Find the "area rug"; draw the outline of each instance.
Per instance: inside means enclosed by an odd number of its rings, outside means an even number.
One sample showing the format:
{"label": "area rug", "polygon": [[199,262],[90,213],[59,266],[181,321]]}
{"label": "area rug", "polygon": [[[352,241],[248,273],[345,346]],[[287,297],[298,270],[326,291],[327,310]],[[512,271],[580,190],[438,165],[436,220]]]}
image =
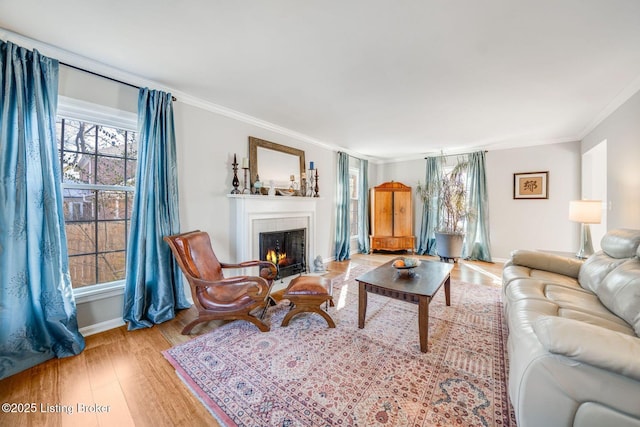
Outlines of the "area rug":
{"label": "area rug", "polygon": [[338,327],[331,330],[318,314],[303,314],[295,316],[287,328],[279,326],[289,306],[286,300],[271,308],[266,315],[272,331],[263,334],[253,325],[244,321],[230,322],[213,331],[163,352],[176,371],[223,426],[515,426],[515,416],[507,398],[506,355],[506,328],[502,314],[500,287],[453,281],[451,288],[451,306],[446,306],[442,288],[430,305],[429,352],[419,352],[417,317],[417,305],[369,294],[365,329],[357,328],[358,288],[355,278],[373,267],[357,266],[334,281],[334,296],[336,307],[328,308]]}

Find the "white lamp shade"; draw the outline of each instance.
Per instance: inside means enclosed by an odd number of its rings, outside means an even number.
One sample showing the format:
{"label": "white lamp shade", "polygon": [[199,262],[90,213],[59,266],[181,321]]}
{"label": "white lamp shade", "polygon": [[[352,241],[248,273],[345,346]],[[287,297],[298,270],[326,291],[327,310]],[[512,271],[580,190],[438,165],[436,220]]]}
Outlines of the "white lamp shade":
{"label": "white lamp shade", "polygon": [[598,224],[601,222],[602,212],[602,201],[598,200],[580,200],[576,201],[570,201],[569,218],[572,221],[587,224]]}

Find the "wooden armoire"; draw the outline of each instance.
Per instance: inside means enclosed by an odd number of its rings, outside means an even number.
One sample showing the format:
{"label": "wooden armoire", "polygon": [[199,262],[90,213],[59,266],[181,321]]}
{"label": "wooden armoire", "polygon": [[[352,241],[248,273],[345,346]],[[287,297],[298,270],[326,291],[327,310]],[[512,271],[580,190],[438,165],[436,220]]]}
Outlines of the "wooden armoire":
{"label": "wooden armoire", "polygon": [[406,250],[413,251],[415,246],[415,237],[413,233],[412,188],[398,182],[391,181],[372,188],[370,192],[370,203],[371,225],[370,246],[371,250],[386,250],[393,251]]}

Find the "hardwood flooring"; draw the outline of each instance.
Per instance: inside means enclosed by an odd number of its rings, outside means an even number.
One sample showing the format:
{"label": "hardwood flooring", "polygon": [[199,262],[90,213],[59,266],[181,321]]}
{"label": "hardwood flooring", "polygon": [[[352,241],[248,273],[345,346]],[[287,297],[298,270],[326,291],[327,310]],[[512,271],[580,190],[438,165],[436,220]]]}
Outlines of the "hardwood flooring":
{"label": "hardwood flooring", "polygon": [[[195,316],[195,309],[180,311],[175,319],[152,328],[129,332],[123,327],[86,337],[86,349],[78,356],[61,359],[54,359],[0,381],[0,403],[35,404],[35,411],[28,413],[0,413],[0,426],[118,426],[219,426],[216,421],[179,378],[171,366],[162,355],[161,351],[211,330],[223,323],[217,320],[195,328],[190,336],[180,335],[181,328]],[[460,280],[479,284],[499,286],[503,264],[461,261],[452,270],[452,280]],[[380,265],[394,255],[376,253],[371,255],[355,255],[351,261],[329,263],[330,275],[340,274],[354,264]]]}

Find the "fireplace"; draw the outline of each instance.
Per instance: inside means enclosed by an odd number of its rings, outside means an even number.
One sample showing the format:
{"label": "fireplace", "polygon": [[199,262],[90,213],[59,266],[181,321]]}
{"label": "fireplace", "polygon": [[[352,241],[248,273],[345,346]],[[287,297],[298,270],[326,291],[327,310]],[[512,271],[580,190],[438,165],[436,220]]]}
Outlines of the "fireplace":
{"label": "fireplace", "polygon": [[278,278],[282,278],[296,274],[306,272],[306,250],[305,246],[306,236],[306,229],[303,228],[299,229],[294,229],[259,233],[259,247],[260,259],[270,261],[277,265],[278,269]]}

